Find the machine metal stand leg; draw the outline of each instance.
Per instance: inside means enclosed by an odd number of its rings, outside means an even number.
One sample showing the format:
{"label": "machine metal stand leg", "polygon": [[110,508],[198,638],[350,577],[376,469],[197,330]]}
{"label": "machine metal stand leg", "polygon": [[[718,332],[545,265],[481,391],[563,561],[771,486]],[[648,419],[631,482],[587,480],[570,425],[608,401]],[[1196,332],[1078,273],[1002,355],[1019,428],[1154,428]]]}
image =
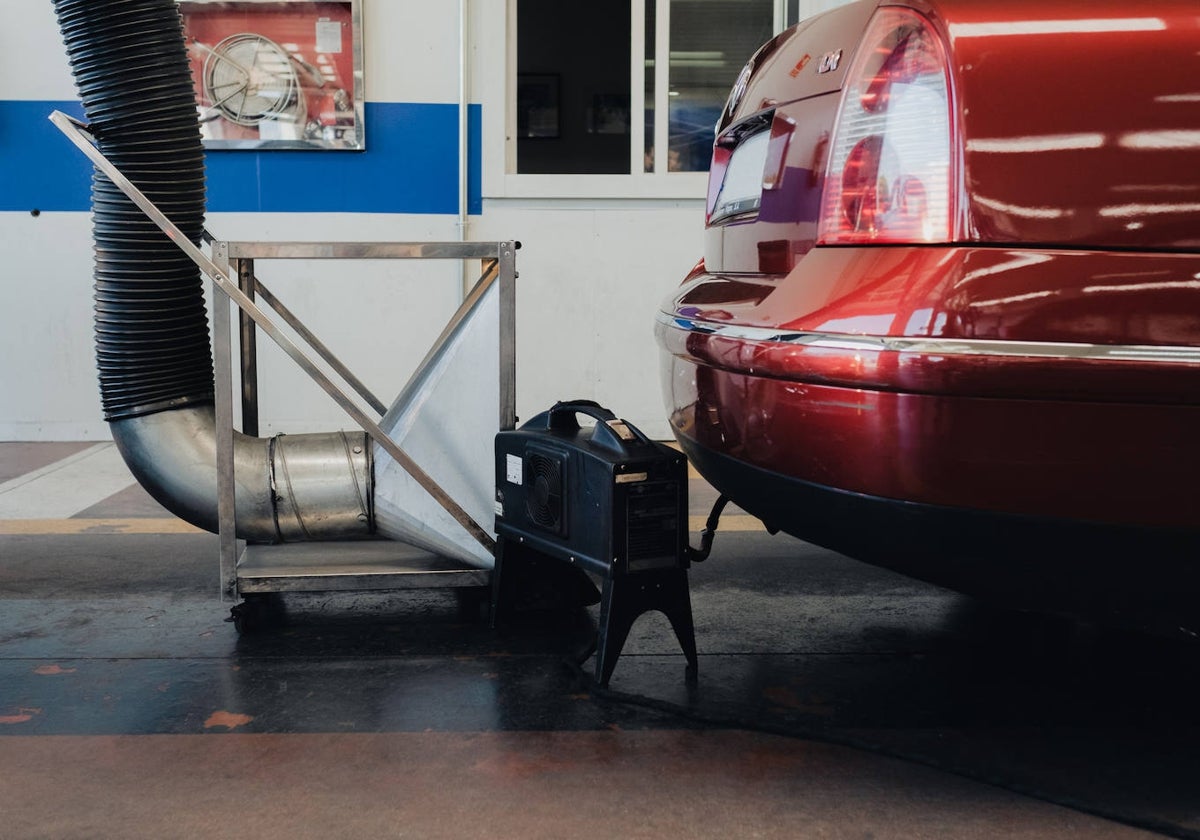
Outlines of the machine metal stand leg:
{"label": "machine metal stand leg", "polygon": [[687,570],[679,568],[606,577],[603,587],[595,671],[596,680],[602,686],[607,685],[624,644],[635,620],[646,612],[658,610],[667,617],[686,657],[690,673],[695,675],[698,666],[694,627],[690,603]]}
{"label": "machine metal stand leg", "polygon": [[[607,685],[634,622],[644,613],[657,610],[667,617],[687,660],[689,677],[696,674],[698,662],[687,572],[684,567],[603,575],[603,589],[599,593],[601,608],[596,642],[579,658],[582,663],[595,651],[595,681],[602,686]],[[492,574],[492,627],[496,626],[512,613],[523,609],[574,608],[597,603],[596,588],[582,569],[565,561],[502,537],[497,542],[496,564]]]}

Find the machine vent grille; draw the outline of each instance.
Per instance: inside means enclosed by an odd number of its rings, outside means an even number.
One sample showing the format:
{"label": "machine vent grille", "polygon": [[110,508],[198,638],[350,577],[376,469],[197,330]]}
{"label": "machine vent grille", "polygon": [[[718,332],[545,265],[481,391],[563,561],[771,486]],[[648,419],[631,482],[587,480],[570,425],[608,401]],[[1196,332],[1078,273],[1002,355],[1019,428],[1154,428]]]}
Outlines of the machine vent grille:
{"label": "machine vent grille", "polygon": [[629,496],[627,509],[628,525],[627,558],[632,565],[642,561],[664,560],[674,564],[678,549],[678,486],[674,481],[643,486]]}
{"label": "machine vent grille", "polygon": [[564,483],[565,462],[563,458],[537,452],[527,452],[525,468],[528,484],[526,507],[530,521],[539,527],[557,534],[563,534],[566,520],[565,514]]}

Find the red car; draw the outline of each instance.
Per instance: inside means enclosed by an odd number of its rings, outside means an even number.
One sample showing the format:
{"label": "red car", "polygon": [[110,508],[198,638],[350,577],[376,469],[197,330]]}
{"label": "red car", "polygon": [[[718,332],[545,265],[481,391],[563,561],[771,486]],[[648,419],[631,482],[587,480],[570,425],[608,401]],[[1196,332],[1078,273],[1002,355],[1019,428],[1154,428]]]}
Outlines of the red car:
{"label": "red car", "polygon": [[1011,603],[1200,633],[1200,10],[1194,2],[912,0],[898,5],[867,0],[803,22],[761,47],[738,79],[718,126],[711,169],[704,259],[662,308],[656,326],[672,429],[693,463],[712,484],[771,528],[922,579]]}

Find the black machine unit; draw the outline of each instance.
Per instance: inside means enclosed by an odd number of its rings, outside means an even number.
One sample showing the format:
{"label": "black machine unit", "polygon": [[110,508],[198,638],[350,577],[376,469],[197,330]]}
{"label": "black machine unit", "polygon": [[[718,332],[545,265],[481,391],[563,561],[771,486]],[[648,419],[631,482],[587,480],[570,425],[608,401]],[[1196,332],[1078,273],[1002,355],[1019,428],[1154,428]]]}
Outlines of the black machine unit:
{"label": "black machine unit", "polygon": [[[535,550],[581,565],[585,570],[604,575],[677,567],[687,544],[686,460],[681,453],[645,438],[642,433],[602,408],[570,402],[539,415],[515,431],[501,433],[496,437],[497,531],[500,536],[517,539]],[[583,430],[576,418],[576,410],[598,417],[596,426]]]}
{"label": "black machine unit", "polygon": [[[503,608],[505,567],[533,557],[555,559],[604,578],[596,670],[598,681],[606,684],[633,621],[647,610],[659,610],[668,616],[692,668],[696,663],[694,635],[687,581],[688,553],[687,465],[683,454],[647,438],[642,432],[591,401],[560,402],[515,430],[496,435],[496,508],[497,554],[494,575],[494,615]],[[582,428],[577,419],[580,414],[594,418],[595,425]]]}

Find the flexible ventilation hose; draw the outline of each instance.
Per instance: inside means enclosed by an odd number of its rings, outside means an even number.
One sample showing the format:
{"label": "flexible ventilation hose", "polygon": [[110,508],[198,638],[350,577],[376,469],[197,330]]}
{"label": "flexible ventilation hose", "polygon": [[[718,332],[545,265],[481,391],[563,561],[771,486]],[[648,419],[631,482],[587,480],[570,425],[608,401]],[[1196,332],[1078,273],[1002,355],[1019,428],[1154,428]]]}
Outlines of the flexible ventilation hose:
{"label": "flexible ventilation hose", "polygon": [[[191,76],[178,7],[174,0],[53,0],[73,75],[99,149],[192,240],[198,243],[204,228],[205,190],[204,159]],[[213,400],[213,372],[207,320],[199,271],[189,258],[98,170],[92,180],[93,226],[95,241],[95,337],[101,397],[106,420],[112,421]]]}
{"label": "flexible ventilation hose", "polygon": [[[92,184],[95,254],[96,352],[103,409],[115,442],[134,476],[155,499],[181,518],[214,532],[219,528],[212,354],[200,273],[193,261],[105,176],[96,171]],[[74,78],[98,149],[196,244],[204,231],[205,163],[182,21],[176,0],[53,0]],[[233,477],[237,536],[254,541],[363,537],[373,533],[371,456],[365,433],[323,433],[289,436],[287,462],[276,463],[274,441],[233,432]],[[288,471],[288,487],[280,489],[275,483],[276,469]]]}

